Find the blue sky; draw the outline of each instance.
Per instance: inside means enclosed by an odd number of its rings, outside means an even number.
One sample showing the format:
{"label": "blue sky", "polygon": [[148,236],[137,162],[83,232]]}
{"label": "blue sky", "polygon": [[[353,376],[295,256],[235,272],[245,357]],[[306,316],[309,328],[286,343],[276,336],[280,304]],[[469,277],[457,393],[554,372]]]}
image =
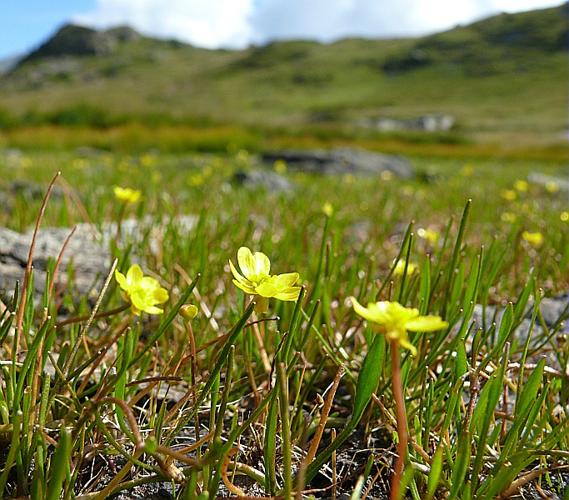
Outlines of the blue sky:
{"label": "blue sky", "polygon": [[557,5],[562,2],[547,0],[49,0],[2,0],[0,11],[0,59],[25,52],[36,46],[65,22],[72,21],[97,27],[105,27],[120,24],[128,24],[149,35],[177,38],[203,47],[244,47],[251,43],[263,43],[271,39],[306,38],[328,41],[347,36],[385,37],[423,34],[444,29],[503,11],[512,12]]}
{"label": "blue sky", "polygon": [[46,8],[47,2],[43,0],[3,0],[0,9],[0,58],[24,52],[37,44],[51,34],[57,26],[61,24],[75,12],[87,10],[95,5],[96,0],[54,0],[48,3],[50,8]]}

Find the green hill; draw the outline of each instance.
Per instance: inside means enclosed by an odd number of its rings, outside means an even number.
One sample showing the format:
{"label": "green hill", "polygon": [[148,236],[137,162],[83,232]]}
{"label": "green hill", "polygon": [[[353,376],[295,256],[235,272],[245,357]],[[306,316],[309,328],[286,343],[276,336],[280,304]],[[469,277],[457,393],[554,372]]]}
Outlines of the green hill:
{"label": "green hill", "polygon": [[279,126],[361,128],[380,117],[409,119],[433,112],[455,116],[460,133],[480,140],[515,137],[550,143],[563,136],[566,128],[568,72],[567,48],[568,32],[567,3],[558,7],[515,14],[503,14],[424,38],[383,40],[347,39],[329,44],[306,41],[276,42],[239,51],[201,49],[172,40],[151,39],[124,27],[102,32],[68,25],[20,62],[14,70],[0,77],[0,126],[42,123],[95,125],[103,127],[130,120],[202,123],[208,121],[269,127]]}

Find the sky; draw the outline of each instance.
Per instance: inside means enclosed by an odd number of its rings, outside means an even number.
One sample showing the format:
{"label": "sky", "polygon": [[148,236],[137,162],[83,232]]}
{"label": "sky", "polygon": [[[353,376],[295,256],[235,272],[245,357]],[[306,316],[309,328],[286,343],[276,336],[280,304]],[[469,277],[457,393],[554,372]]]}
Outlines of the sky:
{"label": "sky", "polygon": [[252,43],[259,44],[275,39],[308,38],[327,42],[347,36],[360,36],[376,38],[425,34],[446,29],[504,11],[513,12],[559,5],[562,1],[542,0],[49,0],[0,0],[0,59],[25,53],[47,38],[61,25],[70,21],[99,28],[127,24],[148,35],[178,39],[199,46],[211,48],[243,48]]}

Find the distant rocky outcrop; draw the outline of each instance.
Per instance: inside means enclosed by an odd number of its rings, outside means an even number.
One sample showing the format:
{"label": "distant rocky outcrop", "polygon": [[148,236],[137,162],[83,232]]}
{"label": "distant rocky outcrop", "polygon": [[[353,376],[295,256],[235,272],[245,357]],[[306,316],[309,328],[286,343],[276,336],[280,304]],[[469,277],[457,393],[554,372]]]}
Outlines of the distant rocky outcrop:
{"label": "distant rocky outcrop", "polygon": [[360,149],[341,148],[332,150],[287,150],[262,153],[262,162],[272,165],[277,161],[284,161],[288,170],[313,174],[332,175],[350,174],[356,176],[373,176],[380,175],[386,171],[402,178],[412,178],[415,174],[414,170],[410,163],[403,157],[376,153]]}
{"label": "distant rocky outcrop", "polygon": [[421,38],[409,48],[390,56],[382,65],[384,72],[390,75],[394,75],[416,70],[430,65],[441,64],[455,71],[461,71],[471,77],[488,75],[513,71],[522,73],[527,71],[526,59],[528,51],[541,50],[547,53],[568,51],[569,25],[567,21],[568,2],[556,7],[512,14],[502,13],[476,22],[466,26],[458,26],[453,29]]}
{"label": "distant rocky outcrop", "polygon": [[541,186],[553,191],[561,191],[569,193],[569,177],[561,177],[553,176],[545,174],[538,172],[532,172],[528,177],[529,182],[533,184]]}
{"label": "distant rocky outcrop", "polygon": [[370,120],[365,124],[382,131],[395,131],[406,130],[432,132],[445,132],[450,130],[455,126],[456,120],[454,116],[446,114],[429,114],[419,116],[415,118],[405,119],[397,119],[384,117],[374,120]]}
{"label": "distant rocky outcrop", "polygon": [[3,74],[7,73],[13,69],[17,64],[21,57],[17,56],[13,56],[15,57],[11,57],[4,59],[0,60],[0,76]]}
{"label": "distant rocky outcrop", "polygon": [[240,186],[251,189],[264,189],[273,192],[281,192],[292,191],[295,187],[293,183],[283,176],[277,173],[266,170],[239,170],[233,176],[233,182]]}
{"label": "distant rocky outcrop", "polygon": [[59,29],[54,35],[24,58],[18,63],[21,65],[33,61],[52,58],[59,58],[69,56],[89,56],[108,55],[112,53],[119,44],[132,41],[141,38],[141,35],[130,27],[122,26],[103,31],[99,31],[87,27],[70,24],[66,24]]}

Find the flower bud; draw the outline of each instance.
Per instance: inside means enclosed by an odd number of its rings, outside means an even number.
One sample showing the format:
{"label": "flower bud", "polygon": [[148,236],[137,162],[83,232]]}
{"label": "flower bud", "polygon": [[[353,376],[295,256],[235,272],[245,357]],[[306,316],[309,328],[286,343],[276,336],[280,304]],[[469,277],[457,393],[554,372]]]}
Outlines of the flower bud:
{"label": "flower bud", "polygon": [[180,313],[184,319],[188,320],[189,321],[193,320],[197,315],[198,313],[198,309],[195,305],[191,304],[184,304],[180,309]]}

